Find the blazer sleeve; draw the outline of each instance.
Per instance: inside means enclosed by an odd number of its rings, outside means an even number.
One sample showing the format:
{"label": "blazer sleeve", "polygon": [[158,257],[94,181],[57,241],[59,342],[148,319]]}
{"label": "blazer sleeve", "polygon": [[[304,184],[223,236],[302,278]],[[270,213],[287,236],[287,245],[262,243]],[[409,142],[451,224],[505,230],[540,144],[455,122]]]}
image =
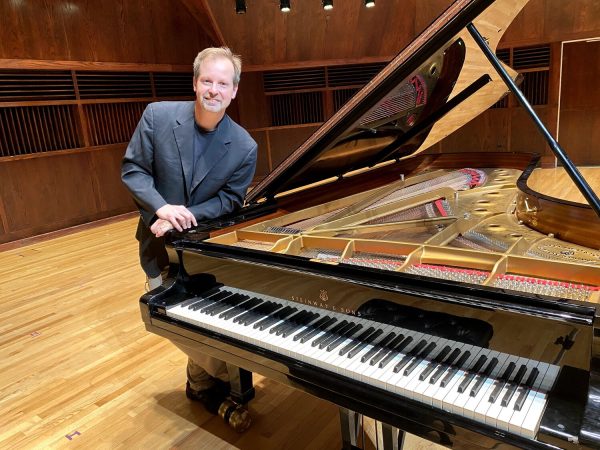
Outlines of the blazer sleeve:
{"label": "blazer sleeve", "polygon": [[228,180],[226,184],[218,191],[216,195],[205,201],[198,204],[189,206],[188,209],[193,213],[197,220],[212,219],[231,212],[243,205],[247,189],[253,178],[256,166],[257,156],[257,144],[252,140],[252,145],[241,164]]}
{"label": "blazer sleeve", "polygon": [[121,179],[139,207],[142,218],[147,226],[150,226],[155,216],[155,211],[167,203],[155,188],[153,168],[155,144],[154,139],[154,111],[151,103],[146,108],[127,147],[121,166]]}

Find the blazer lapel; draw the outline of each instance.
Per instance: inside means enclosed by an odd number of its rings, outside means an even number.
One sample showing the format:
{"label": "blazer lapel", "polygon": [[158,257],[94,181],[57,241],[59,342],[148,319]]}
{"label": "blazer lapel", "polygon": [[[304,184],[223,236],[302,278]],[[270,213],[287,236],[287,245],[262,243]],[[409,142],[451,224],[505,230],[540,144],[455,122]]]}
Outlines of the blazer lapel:
{"label": "blazer lapel", "polygon": [[189,198],[193,176],[193,144],[194,122],[194,104],[192,101],[190,110],[180,116],[176,120],[177,125],[173,128],[173,132],[180,156],[186,187],[186,198]]}
{"label": "blazer lapel", "polygon": [[230,124],[228,116],[225,116],[221,122],[220,122],[215,135],[209,147],[203,150],[202,155],[196,166],[196,170],[193,176],[193,180],[190,191],[190,195],[211,171],[216,168],[218,162],[225,156],[228,151],[228,146],[231,141],[230,134]]}

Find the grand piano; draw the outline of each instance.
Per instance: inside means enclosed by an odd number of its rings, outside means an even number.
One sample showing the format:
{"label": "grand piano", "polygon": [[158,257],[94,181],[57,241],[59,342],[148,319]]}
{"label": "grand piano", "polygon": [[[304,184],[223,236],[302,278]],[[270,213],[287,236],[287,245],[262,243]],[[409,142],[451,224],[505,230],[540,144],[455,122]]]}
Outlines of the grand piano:
{"label": "grand piano", "polygon": [[[190,356],[206,353],[228,362],[233,378],[232,397],[243,403],[253,398],[252,371],[340,405],[344,447],[353,448],[358,414],[379,420],[386,443],[395,448],[404,430],[451,448],[600,448],[600,220],[591,206],[551,198],[533,190],[526,184],[540,157],[523,153],[434,154],[426,150],[496,102],[509,90],[484,49],[493,49],[526,0],[457,0],[363,89],[247,195],[245,206],[234,214],[199,224],[193,230],[167,235],[170,269],[166,283],[140,298],[141,313],[148,331],[164,336]],[[518,78],[514,71],[505,67],[505,77]]]}

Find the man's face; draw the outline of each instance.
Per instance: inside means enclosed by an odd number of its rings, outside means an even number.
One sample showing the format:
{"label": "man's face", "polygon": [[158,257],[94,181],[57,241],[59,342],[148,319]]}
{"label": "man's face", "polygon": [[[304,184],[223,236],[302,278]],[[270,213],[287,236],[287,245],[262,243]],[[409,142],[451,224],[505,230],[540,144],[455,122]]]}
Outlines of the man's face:
{"label": "man's face", "polygon": [[194,84],[194,89],[197,100],[200,104],[203,110],[213,113],[223,113],[237,93],[237,87],[233,84],[234,74],[234,68],[232,63],[229,59],[223,58],[211,58],[203,61],[200,66],[200,73]]}

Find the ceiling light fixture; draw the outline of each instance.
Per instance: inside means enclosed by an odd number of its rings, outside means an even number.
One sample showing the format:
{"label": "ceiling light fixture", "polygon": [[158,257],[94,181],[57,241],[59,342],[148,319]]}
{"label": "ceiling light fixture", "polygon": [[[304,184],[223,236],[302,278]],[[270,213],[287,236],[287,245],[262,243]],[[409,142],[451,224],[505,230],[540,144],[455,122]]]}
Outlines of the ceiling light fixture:
{"label": "ceiling light fixture", "polygon": [[290,1],[291,0],[280,0],[280,10],[283,12],[288,12],[291,10]]}
{"label": "ceiling light fixture", "polygon": [[371,8],[375,6],[375,0],[365,0],[365,7],[370,8]]}
{"label": "ceiling light fixture", "polygon": [[324,0],[322,1],[323,9],[325,10],[329,10],[333,9],[333,0]]}
{"label": "ceiling light fixture", "polygon": [[246,12],[246,4],[245,0],[236,0],[236,13],[239,14],[245,14]]}

